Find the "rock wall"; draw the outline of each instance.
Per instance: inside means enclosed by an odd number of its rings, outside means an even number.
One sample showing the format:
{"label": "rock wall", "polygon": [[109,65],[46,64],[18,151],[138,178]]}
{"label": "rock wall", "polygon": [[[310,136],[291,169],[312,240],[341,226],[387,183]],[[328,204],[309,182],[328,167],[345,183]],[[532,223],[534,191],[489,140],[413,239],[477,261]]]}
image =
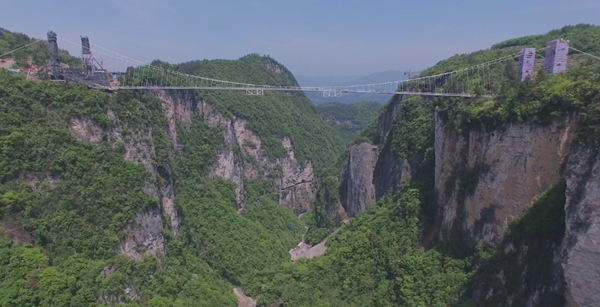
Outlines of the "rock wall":
{"label": "rock wall", "polygon": [[[530,124],[510,124],[490,132],[475,130],[460,134],[435,113],[435,189],[437,193],[436,225],[432,225],[441,240],[463,244],[467,251],[473,252],[478,244],[488,245],[507,257],[502,264],[481,264],[487,279],[478,282],[472,295],[475,302],[490,302],[511,306],[562,306],[561,296],[569,307],[600,306],[600,295],[597,289],[600,284],[600,155],[598,151],[572,144],[579,119],[576,114],[558,119],[545,126]],[[351,145],[347,163],[340,177],[340,196],[342,204],[349,216],[355,216],[394,188],[403,184],[411,175],[409,163],[392,153],[386,145],[396,136],[390,132],[401,99],[395,96],[380,117],[373,145],[367,142]],[[563,180],[566,180],[565,231],[557,230],[561,235],[543,233],[548,241],[543,242],[531,237],[524,238],[518,233],[506,237],[506,231],[512,220],[519,218],[521,227],[541,227],[546,221],[535,222],[541,217],[525,214],[527,207],[537,202],[544,191],[564,191]],[[514,289],[515,282],[522,285],[524,289]]]}
{"label": "rock wall", "polygon": [[410,168],[406,162],[398,156],[394,154],[386,144],[389,144],[394,137],[401,137],[390,134],[392,123],[399,109],[402,96],[395,95],[378,118],[377,130],[373,144],[366,142],[352,145],[349,150],[349,158],[340,176],[340,201],[348,216],[353,217],[366,210],[386,193],[404,183],[410,176]]}
{"label": "rock wall", "polygon": [[[406,183],[407,180],[411,178],[411,169],[407,161],[396,155],[387,147],[384,147],[379,154],[373,171],[373,182],[375,189],[375,199],[378,200],[385,195],[385,194]],[[387,137],[395,137],[391,135]]]}
{"label": "rock wall", "polygon": [[[126,137],[123,136],[122,131],[126,126],[112,110],[107,110],[107,117],[114,123],[109,131],[104,131],[88,118],[72,118],[70,128],[71,134],[80,141],[95,143],[99,142],[105,133],[107,141],[114,145],[122,144],[124,151],[124,159],[136,163],[142,164],[153,177],[147,180],[144,187],[146,193],[160,200],[162,205],[162,215],[159,210],[154,210],[138,213],[134,221],[125,227],[126,235],[117,247],[119,251],[134,259],[140,259],[145,255],[164,255],[166,251],[164,244],[164,232],[162,216],[167,217],[171,231],[176,235],[180,229],[181,219],[175,207],[175,189],[171,170],[167,168],[159,170],[152,160],[155,153],[155,148],[152,138],[152,127],[147,127],[139,131],[135,131]],[[174,126],[176,112],[168,112],[171,106],[166,102],[165,112],[169,120],[169,129],[166,133],[172,142],[176,141],[176,131],[171,129],[171,122]]]}
{"label": "rock wall", "polygon": [[[152,141],[153,131],[153,127],[148,127],[141,131],[137,131],[124,139],[122,132],[124,125],[112,111],[108,110],[107,115],[114,123],[107,139],[113,144],[120,143],[124,144],[125,151],[124,158],[129,161],[142,164],[151,175],[157,180],[147,181],[144,188],[145,192],[161,201],[163,214],[168,218],[171,231],[176,235],[179,231],[181,219],[174,205],[175,197],[174,181],[171,170],[168,167],[163,169],[159,170],[152,160],[156,152],[155,146]],[[169,129],[166,133],[171,142],[176,141],[176,130],[171,129],[172,123],[175,125],[174,112],[165,111],[169,120]],[[170,109],[168,102],[162,108]]]}
{"label": "rock wall", "polygon": [[513,219],[522,215],[525,206],[534,202],[539,195],[561,180],[561,168],[568,154],[576,119],[570,118],[558,120],[546,127],[524,124],[512,124],[494,132],[472,131],[464,136],[458,135],[455,128],[448,125],[436,113],[435,124],[435,188],[438,194],[438,206],[439,210],[437,219],[440,224],[440,239],[445,240],[456,239],[465,240],[469,248],[473,249],[477,244],[486,243],[497,245],[501,242],[509,222]]}
{"label": "rock wall", "polygon": [[[525,296],[517,299],[514,292],[524,290],[509,285],[514,282],[515,272],[511,278],[505,274],[507,270],[516,270],[511,266],[496,266],[496,270],[486,274],[487,279],[480,283],[472,297],[479,302],[488,302],[496,298],[504,298],[499,301],[510,306],[565,306],[569,307],[600,306],[600,295],[597,290],[600,283],[600,159],[598,151],[578,144],[571,148],[561,176],[566,182],[564,210],[564,230],[560,230],[562,235],[558,237],[537,231],[540,237],[547,237],[542,241],[536,242],[535,238],[529,238],[529,244],[538,244],[531,247],[526,241],[512,242],[511,237],[520,238],[523,234],[508,235],[509,240],[499,247],[506,255],[516,255],[517,274],[522,284],[528,288]],[[521,221],[526,226],[537,227],[549,222],[529,213]],[[548,263],[543,258],[550,258],[552,263]],[[509,256],[505,261],[511,261]],[[544,218],[558,218],[557,216]]]}
{"label": "rock wall", "polygon": [[[302,166],[296,159],[291,140],[286,137],[282,140],[282,145],[288,155],[273,161],[265,154],[260,136],[249,128],[246,120],[235,117],[228,117],[215,110],[212,105],[199,99],[190,93],[184,93],[174,96],[162,91],[152,93],[163,101],[163,109],[169,121],[169,135],[173,148],[178,149],[176,130],[176,123],[179,119],[184,126],[189,128],[195,113],[200,113],[209,126],[223,129],[224,146],[217,156],[217,162],[209,174],[213,178],[218,177],[232,181],[237,185],[235,190],[238,209],[241,213],[245,206],[244,193],[244,179],[256,180],[277,177],[276,184],[279,194],[279,203],[283,206],[293,209],[298,214],[309,209],[316,192],[314,181],[314,168],[311,161],[306,161]],[[268,62],[269,67],[278,73],[286,73],[284,68]],[[163,201],[167,206],[172,203],[171,198]],[[171,189],[167,189],[163,195],[171,195]],[[165,211],[176,213],[174,208]]]}
{"label": "rock wall", "polygon": [[[315,175],[313,165],[311,161],[307,161],[304,165],[300,165],[295,156],[291,141],[288,137],[284,137],[282,144],[287,153],[287,156],[277,159],[277,165],[281,166],[282,174],[278,184],[279,194],[279,203],[289,208],[292,208],[297,215],[308,210],[311,206],[312,201],[316,195],[316,190],[314,182]],[[268,166],[271,168],[274,166]]]}
{"label": "rock wall", "polygon": [[309,209],[316,193],[314,181],[314,167],[310,160],[301,165],[296,159],[291,140],[286,136],[282,141],[282,146],[287,152],[286,156],[277,159],[273,162],[266,154],[262,145],[262,141],[259,136],[247,127],[247,121],[236,117],[230,118],[226,117],[217,111],[208,103],[201,101],[197,106],[209,126],[223,128],[225,147],[218,153],[217,162],[210,174],[211,178],[218,177],[230,180],[236,184],[236,193],[239,212],[245,207],[244,196],[244,179],[256,180],[277,177],[276,184],[279,194],[279,202],[283,207],[291,208],[298,214]]}
{"label": "rock wall", "polygon": [[163,256],[165,253],[165,247],[161,215],[159,210],[150,210],[150,211],[138,214],[133,222],[126,226],[126,235],[120,244],[118,250],[133,259],[139,260],[145,255],[154,255]]}
{"label": "rock wall", "polygon": [[80,117],[78,118],[72,118],[70,123],[69,129],[72,135],[79,140],[92,143],[97,143],[102,140],[102,130],[98,126],[93,123],[89,117]]}
{"label": "rock wall", "polygon": [[341,176],[340,196],[340,200],[348,216],[354,217],[362,211],[366,210],[376,201],[375,196],[375,187],[373,183],[373,174],[375,165],[377,161],[377,153],[378,147],[369,143],[365,143],[355,144],[350,147],[349,154],[349,158],[346,166]]}
{"label": "rock wall", "polygon": [[567,184],[565,214],[565,236],[561,247],[559,261],[562,266],[565,282],[565,293],[566,307],[600,306],[600,294],[598,290],[600,286],[600,157],[597,152],[588,148],[576,148],[570,156],[565,171],[565,176]]}
{"label": "rock wall", "polygon": [[374,140],[376,144],[383,144],[387,134],[391,130],[393,121],[397,114],[400,109],[400,105],[404,97],[400,95],[394,95],[390,101],[380,115],[378,119],[377,130],[377,135],[375,140]]}

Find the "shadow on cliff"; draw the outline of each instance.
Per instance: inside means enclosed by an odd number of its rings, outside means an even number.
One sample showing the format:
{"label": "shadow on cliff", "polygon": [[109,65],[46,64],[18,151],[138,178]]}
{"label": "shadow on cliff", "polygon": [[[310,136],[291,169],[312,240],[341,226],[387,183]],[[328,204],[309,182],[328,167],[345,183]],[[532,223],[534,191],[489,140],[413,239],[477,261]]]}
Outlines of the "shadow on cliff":
{"label": "shadow on cliff", "polygon": [[[566,182],[563,180],[543,194],[533,205],[526,210],[525,215],[512,221],[509,226],[502,244],[497,248],[485,246],[478,246],[474,261],[474,271],[470,279],[461,289],[463,293],[461,303],[457,305],[461,307],[474,306],[564,306],[562,268],[555,260],[557,254],[565,233],[565,200]],[[443,247],[439,249],[449,249]]]}

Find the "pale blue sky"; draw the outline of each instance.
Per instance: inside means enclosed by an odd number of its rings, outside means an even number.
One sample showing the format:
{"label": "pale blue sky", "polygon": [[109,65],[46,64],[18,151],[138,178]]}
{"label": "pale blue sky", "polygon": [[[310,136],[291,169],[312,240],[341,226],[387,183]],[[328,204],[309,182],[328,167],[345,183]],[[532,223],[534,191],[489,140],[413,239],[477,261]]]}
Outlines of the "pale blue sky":
{"label": "pale blue sky", "polygon": [[[79,35],[89,35],[91,42],[144,62],[159,58],[173,63],[197,59],[235,59],[250,53],[268,54],[284,64],[295,74],[313,76],[360,75],[382,70],[416,70],[428,67],[449,56],[487,48],[493,44],[511,38],[533,34],[540,34],[568,24],[587,23],[600,23],[600,0],[394,0],[173,0],[169,1],[151,0],[0,0],[0,27],[42,38],[48,30],[54,30],[60,36],[79,43]],[[78,48],[66,48],[78,52]]]}

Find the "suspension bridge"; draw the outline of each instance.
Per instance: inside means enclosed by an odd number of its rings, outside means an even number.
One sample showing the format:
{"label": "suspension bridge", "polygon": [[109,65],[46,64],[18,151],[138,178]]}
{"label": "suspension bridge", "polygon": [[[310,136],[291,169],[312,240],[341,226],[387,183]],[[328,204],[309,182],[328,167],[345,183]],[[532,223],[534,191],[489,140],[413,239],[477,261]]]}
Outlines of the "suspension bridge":
{"label": "suspension bridge", "polygon": [[[83,83],[91,87],[112,91],[125,90],[203,90],[242,91],[249,95],[263,95],[267,91],[283,91],[322,92],[325,97],[338,97],[345,93],[360,93],[455,97],[493,97],[498,90],[498,80],[503,72],[503,67],[507,61],[514,61],[520,57],[520,53],[511,54],[483,63],[440,74],[421,76],[409,79],[378,83],[346,86],[285,86],[253,84],[210,78],[189,74],[142,62],[128,57],[95,44],[90,43],[88,37],[81,37],[81,44],[59,37],[53,32],[48,32],[48,45],[51,55],[49,67],[50,75],[55,79]],[[58,41],[82,48],[82,70],[64,70],[60,65]],[[35,43],[44,42],[39,40],[1,55],[0,58]],[[576,49],[570,48],[586,55],[600,59],[596,56]],[[92,48],[95,56],[101,56],[100,63],[92,54]],[[535,56],[543,57],[536,52]]]}

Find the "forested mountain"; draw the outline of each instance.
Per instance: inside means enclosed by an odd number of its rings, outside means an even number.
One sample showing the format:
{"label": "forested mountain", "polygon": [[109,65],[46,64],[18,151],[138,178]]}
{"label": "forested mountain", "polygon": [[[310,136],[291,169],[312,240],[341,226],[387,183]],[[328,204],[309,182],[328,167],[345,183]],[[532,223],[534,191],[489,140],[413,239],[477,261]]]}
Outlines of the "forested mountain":
{"label": "forested mountain", "polygon": [[357,137],[358,133],[365,128],[376,119],[382,106],[380,103],[366,101],[355,104],[329,103],[318,105],[316,107],[317,112],[341,134],[348,142],[352,142]]}
{"label": "forested mountain", "polygon": [[[296,306],[565,306],[565,299],[581,306],[596,305],[600,300],[594,289],[600,282],[593,264],[600,260],[600,251],[589,243],[600,224],[595,212],[600,212],[596,199],[600,194],[598,167],[598,128],[600,124],[600,62],[573,55],[574,63],[564,75],[548,75],[540,70],[533,82],[521,83],[516,77],[516,61],[510,61],[496,72],[499,95],[493,99],[480,98],[469,100],[394,96],[384,107],[378,119],[359,136],[346,155],[339,180],[339,194],[335,186],[328,195],[338,198],[348,215],[356,216],[329,240],[327,253],[322,258],[282,265],[256,275],[247,292],[260,298],[259,305]],[[577,25],[553,31],[546,35],[528,37],[499,44],[488,50],[452,57],[425,71],[423,75],[436,74],[487,61],[514,52],[522,46],[538,46],[545,41],[562,37],[568,39],[575,48],[595,51],[600,41],[590,45],[590,38],[600,35],[600,26]],[[318,226],[333,212],[321,207],[327,202],[320,202],[315,208],[314,243],[328,233]],[[322,227],[336,227],[327,222]]]}
{"label": "forested mountain", "polygon": [[[100,306],[105,305],[146,306],[232,306],[237,303],[233,288],[246,284],[253,272],[275,266],[290,259],[288,251],[300,241],[305,229],[295,214],[310,209],[322,175],[343,149],[344,142],[316,112],[311,102],[301,93],[266,93],[264,97],[222,92],[127,92],[107,93],[75,84],[31,81],[0,69],[0,263],[0,306]],[[295,79],[286,68],[271,58],[250,55],[235,61],[202,61],[173,65],[156,61],[156,65],[168,65],[173,69],[216,77],[224,75],[239,81],[285,85],[295,84]]]}
{"label": "forested mountain", "polygon": [[[266,92],[264,96],[247,96],[240,92],[148,91],[123,91],[109,93],[75,84],[32,81],[0,69],[0,306],[244,306],[244,302],[264,306],[532,306],[597,305],[600,252],[595,242],[599,227],[600,169],[600,62],[572,54],[572,64],[564,75],[548,75],[539,69],[533,81],[521,83],[516,76],[516,60],[495,68],[493,81],[500,90],[495,98],[426,98],[395,96],[375,115],[376,105],[367,103],[348,108],[333,104],[315,108],[303,93]],[[194,61],[176,65],[154,60],[155,65],[202,76],[256,84],[296,85],[292,72],[270,57],[249,55],[238,60]],[[472,54],[454,56],[423,72],[427,76],[485,62],[558,37],[569,39],[574,48],[594,52],[600,49],[600,27],[579,24],[541,35],[512,40]],[[332,118],[355,121],[362,127],[372,116],[377,116],[356,138],[346,151],[347,139],[324,119]],[[327,252],[320,257],[290,261],[298,241]]]}

